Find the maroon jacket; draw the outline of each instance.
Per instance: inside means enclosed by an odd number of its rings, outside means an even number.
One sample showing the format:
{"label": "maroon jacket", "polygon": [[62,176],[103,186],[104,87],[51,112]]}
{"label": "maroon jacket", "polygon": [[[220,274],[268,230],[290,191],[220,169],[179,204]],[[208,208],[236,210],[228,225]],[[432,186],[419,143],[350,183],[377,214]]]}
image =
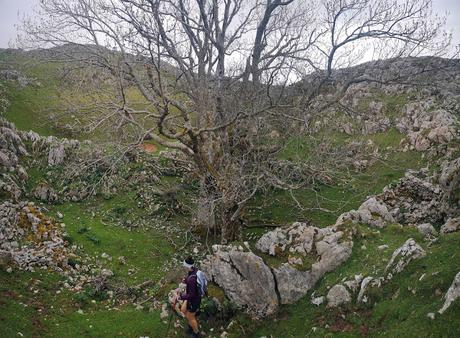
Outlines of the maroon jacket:
{"label": "maroon jacket", "polygon": [[184,278],[184,282],[186,285],[186,293],[181,295],[180,298],[182,300],[186,300],[190,302],[195,304],[200,302],[201,298],[198,291],[197,278],[197,274],[196,276],[197,271],[198,271],[196,267],[193,267],[193,270],[188,272],[188,275]]}

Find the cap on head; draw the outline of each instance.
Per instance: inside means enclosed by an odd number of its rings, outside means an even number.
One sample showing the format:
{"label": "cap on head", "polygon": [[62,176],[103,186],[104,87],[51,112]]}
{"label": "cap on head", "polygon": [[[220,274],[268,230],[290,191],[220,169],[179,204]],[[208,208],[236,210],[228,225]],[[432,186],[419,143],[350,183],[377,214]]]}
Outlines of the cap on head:
{"label": "cap on head", "polygon": [[188,268],[192,268],[194,265],[194,261],[192,257],[190,256],[189,256],[184,260],[183,265],[184,267]]}

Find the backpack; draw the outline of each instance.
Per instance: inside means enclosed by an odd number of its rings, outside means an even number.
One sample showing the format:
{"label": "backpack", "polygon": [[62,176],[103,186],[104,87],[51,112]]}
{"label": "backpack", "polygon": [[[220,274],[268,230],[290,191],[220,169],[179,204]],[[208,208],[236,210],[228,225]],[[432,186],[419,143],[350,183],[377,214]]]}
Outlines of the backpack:
{"label": "backpack", "polygon": [[198,270],[196,274],[197,278],[197,286],[198,292],[201,298],[202,297],[207,296],[208,281],[203,271],[199,270]]}

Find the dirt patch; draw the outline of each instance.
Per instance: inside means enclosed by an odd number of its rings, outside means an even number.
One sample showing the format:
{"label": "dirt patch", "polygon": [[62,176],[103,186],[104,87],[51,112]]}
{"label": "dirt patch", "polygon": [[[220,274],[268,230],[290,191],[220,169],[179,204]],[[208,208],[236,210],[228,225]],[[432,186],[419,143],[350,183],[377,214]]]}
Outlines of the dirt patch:
{"label": "dirt patch", "polygon": [[353,331],[353,325],[340,317],[339,317],[335,319],[334,324],[330,326],[330,331],[335,332],[349,332]]}
{"label": "dirt patch", "polygon": [[1,296],[6,298],[9,299],[17,299],[18,297],[18,296],[14,291],[8,290],[5,290],[1,291]]}
{"label": "dirt patch", "polygon": [[147,153],[153,153],[157,151],[158,149],[156,145],[148,143],[143,143],[139,145],[140,149],[141,149]]}

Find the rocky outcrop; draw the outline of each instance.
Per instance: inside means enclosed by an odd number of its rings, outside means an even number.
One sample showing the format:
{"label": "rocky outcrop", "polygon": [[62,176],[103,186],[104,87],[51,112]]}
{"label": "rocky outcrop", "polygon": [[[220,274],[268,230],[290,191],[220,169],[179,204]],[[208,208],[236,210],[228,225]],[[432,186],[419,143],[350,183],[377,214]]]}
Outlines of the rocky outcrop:
{"label": "rocky outcrop", "polygon": [[385,187],[382,193],[376,196],[376,199],[385,204],[397,223],[405,224],[417,224],[426,223],[437,224],[442,223],[445,216],[442,210],[442,201],[443,193],[440,187],[432,181],[426,170],[414,171],[408,170],[403,178],[394,184]]}
{"label": "rocky outcrop", "polygon": [[283,252],[287,250],[291,253],[299,253],[305,255],[311,252],[313,248],[314,240],[315,236],[318,232],[318,228],[299,223],[295,223],[287,229],[280,228],[267,232],[257,241],[256,246],[257,249],[263,252],[274,256],[278,253]]}
{"label": "rocky outcrop", "polygon": [[455,217],[460,215],[460,157],[450,161],[445,161],[442,165],[440,173],[438,177],[437,176],[437,181],[444,194],[443,193],[442,200],[442,209],[445,214],[450,217]]}
{"label": "rocky outcrop", "polygon": [[348,221],[355,223],[359,223],[366,224],[380,228],[385,227],[389,223],[395,222],[395,221],[392,215],[388,210],[387,206],[383,202],[379,201],[374,197],[372,197],[367,200],[356,210],[352,210],[341,215],[339,217],[337,220],[336,225],[343,224]]}
{"label": "rocky outcrop", "polygon": [[445,301],[442,307],[438,312],[442,314],[446,311],[455,300],[460,297],[460,271],[455,277],[445,296]]}
{"label": "rocky outcrop", "polygon": [[28,155],[26,148],[20,136],[20,132],[15,128],[14,124],[10,123],[4,119],[0,117],[0,195],[3,193],[8,197],[16,201],[19,199],[23,192],[22,185],[27,181],[28,177],[27,173],[23,167],[19,163],[20,157]]}
{"label": "rocky outcrop", "polygon": [[202,263],[202,269],[212,281],[219,285],[225,292],[229,299],[238,305],[245,308],[250,314],[257,318],[266,316],[275,313],[279,305],[274,277],[270,269],[263,261],[260,257],[251,252],[246,252],[239,248],[228,246],[215,245],[213,248],[213,255],[209,255],[206,260]]}
{"label": "rocky outcrop", "polygon": [[385,269],[385,271],[387,274],[386,279],[388,280],[393,278],[393,276],[403,271],[408,264],[413,260],[423,257],[427,254],[426,253],[421,246],[417,244],[415,240],[410,237],[403,245],[394,251],[390,260]]}
{"label": "rocky outcrop", "polygon": [[10,256],[15,265],[24,270],[32,271],[36,268],[48,268],[57,271],[62,271],[73,268],[68,265],[68,256],[75,255],[72,251],[66,244],[63,238],[66,235],[58,224],[44,215],[33,203],[22,202],[18,204],[8,202],[4,202],[0,207],[0,249],[2,253]]}
{"label": "rocky outcrop", "polygon": [[[332,271],[346,261],[351,254],[352,248],[352,243],[351,238],[346,236],[342,231],[337,231],[334,227],[319,228],[296,222],[291,226],[286,229],[279,228],[269,232],[262,236],[256,244],[256,248],[265,253],[273,255],[280,255],[284,252],[288,253],[299,254],[297,264],[292,264],[293,261],[284,263],[277,268],[273,268],[273,272],[276,279],[282,305],[284,304],[294,303],[307,293],[325,273]],[[305,261],[315,261],[310,267],[304,267]]]}
{"label": "rocky outcrop", "polygon": [[449,218],[444,225],[443,224],[440,230],[440,232],[443,234],[451,233],[452,232],[456,232],[460,231],[460,217],[456,217],[458,218]]}
{"label": "rocky outcrop", "polygon": [[429,223],[424,223],[417,225],[417,228],[420,233],[426,238],[430,238],[438,235],[438,234],[435,228]]}
{"label": "rocky outcrop", "polygon": [[45,202],[52,202],[50,203],[57,201],[58,197],[55,191],[46,183],[41,183],[36,186],[36,187],[33,193],[33,196],[38,199]]}
{"label": "rocky outcrop", "polygon": [[24,88],[29,85],[35,82],[35,79],[29,78],[24,75],[18,71],[14,69],[2,69],[4,70],[0,70],[0,80],[8,81],[17,83],[20,87]]}
{"label": "rocky outcrop", "polygon": [[400,132],[407,134],[407,138],[406,149],[421,151],[427,150],[434,145],[447,143],[454,139],[457,135],[456,127],[457,119],[453,113],[444,109],[436,109],[433,101],[422,101],[420,102],[413,102],[406,105],[403,109],[403,114],[396,126]]}
{"label": "rocky outcrop", "polygon": [[262,317],[275,312],[280,304],[294,303],[307,293],[325,273],[332,271],[348,259],[351,254],[353,243],[350,236],[332,227],[320,228],[297,222],[287,228],[278,228],[263,235],[256,244],[256,248],[266,254],[276,256],[287,257],[287,261],[276,267],[269,266],[263,259],[252,252],[229,246],[213,246],[213,255],[208,256],[203,264],[203,268],[212,279],[216,283],[222,288],[230,299],[239,305],[247,309],[249,313],[256,317]]}
{"label": "rocky outcrop", "polygon": [[65,159],[66,153],[65,154],[64,144],[60,143],[55,145],[50,146],[50,148],[48,156],[48,163],[50,166],[54,165],[58,165],[63,163]]}
{"label": "rocky outcrop", "polygon": [[349,303],[351,300],[351,296],[347,289],[343,285],[337,284],[330,289],[326,297],[328,302],[328,304],[327,302],[328,307],[337,307],[343,304]]}

